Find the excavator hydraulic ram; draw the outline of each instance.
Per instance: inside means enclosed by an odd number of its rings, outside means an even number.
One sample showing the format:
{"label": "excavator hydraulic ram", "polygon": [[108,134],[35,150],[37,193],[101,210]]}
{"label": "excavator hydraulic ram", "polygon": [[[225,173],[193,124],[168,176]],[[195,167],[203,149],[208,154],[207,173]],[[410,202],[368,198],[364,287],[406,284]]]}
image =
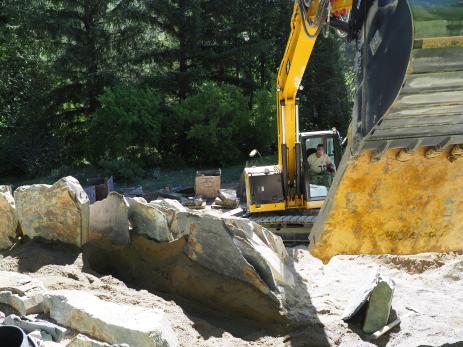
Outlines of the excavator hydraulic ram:
{"label": "excavator hydraulic ram", "polygon": [[311,253],[325,261],[338,254],[413,254],[425,252],[463,251],[463,0],[366,0],[353,3],[351,29],[357,45],[357,89],[347,148],[325,203],[311,233]]}

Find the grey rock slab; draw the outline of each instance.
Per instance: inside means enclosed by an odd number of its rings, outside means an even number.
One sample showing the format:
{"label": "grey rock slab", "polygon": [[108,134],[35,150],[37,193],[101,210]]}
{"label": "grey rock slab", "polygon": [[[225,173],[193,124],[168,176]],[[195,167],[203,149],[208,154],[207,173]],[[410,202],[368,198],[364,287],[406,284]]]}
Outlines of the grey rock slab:
{"label": "grey rock slab", "polygon": [[178,346],[177,339],[164,312],[156,309],[150,309],[137,306],[120,305],[103,301],[91,294],[79,291],[51,291],[45,294],[44,306],[50,317],[60,324],[76,330],[81,333],[89,335],[94,338],[112,344],[120,344],[125,343],[133,347],[171,347]]}
{"label": "grey rock slab", "polygon": [[90,206],[90,240],[106,239],[110,240],[113,244],[120,245],[127,245],[130,243],[129,226],[129,205],[125,197],[116,192],[111,192],[105,200],[98,201],[91,205]]}
{"label": "grey rock slab", "polygon": [[8,305],[12,307],[22,315],[24,315],[43,312],[43,295],[46,290],[41,282],[26,275],[10,272],[0,271],[0,303]]}
{"label": "grey rock slab", "polygon": [[370,334],[375,332],[381,329],[388,324],[392,303],[395,285],[391,279],[381,276],[380,277],[377,284],[373,290],[370,297],[365,320],[363,327],[363,332]]}
{"label": "grey rock slab", "polygon": [[12,244],[12,241],[15,237],[18,224],[16,213],[16,207],[14,199],[11,191],[8,186],[0,186],[0,250],[2,250],[10,248]]}
{"label": "grey rock slab", "polygon": [[266,283],[271,284],[270,286],[274,291],[278,285],[294,287],[295,283],[293,271],[289,267],[287,263],[289,258],[281,238],[272,234],[267,230],[261,226],[247,219],[239,218],[225,218],[224,222],[228,229],[234,236],[234,243],[240,250],[245,259],[255,268]]}
{"label": "grey rock slab", "polygon": [[206,213],[199,214],[189,213],[185,214],[179,213],[177,217],[180,231],[189,233],[188,243],[185,247],[185,253],[190,259],[211,270],[226,276],[247,282],[265,294],[278,291],[277,285],[294,285],[294,277],[291,269],[285,264],[284,253],[283,257],[262,240],[257,234],[263,230],[255,231],[261,227],[247,220],[235,218],[225,219]]}
{"label": "grey rock slab", "polygon": [[19,187],[15,190],[14,195],[18,219],[23,233],[30,238],[41,237],[50,240],[56,240],[75,245],[79,247],[83,246],[88,240],[89,218],[89,201],[85,192],[77,180],[72,177],[65,177],[50,186],[43,184]]}
{"label": "grey rock slab", "polygon": [[353,294],[346,307],[343,314],[342,319],[345,321],[352,319],[361,309],[368,301],[373,291],[377,285],[380,277],[379,270],[380,269],[376,269],[367,275],[364,283],[360,283],[357,291]]}
{"label": "grey rock slab", "polygon": [[161,210],[158,206],[147,203],[145,199],[141,198],[129,198],[129,218],[134,232],[159,242],[169,242],[174,240],[173,236],[170,230],[168,215]]}

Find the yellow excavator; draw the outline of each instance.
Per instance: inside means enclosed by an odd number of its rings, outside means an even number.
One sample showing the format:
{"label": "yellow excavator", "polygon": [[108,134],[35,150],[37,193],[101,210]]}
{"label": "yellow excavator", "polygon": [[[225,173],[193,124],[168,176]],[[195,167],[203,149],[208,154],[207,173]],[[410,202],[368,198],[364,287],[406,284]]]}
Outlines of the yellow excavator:
{"label": "yellow excavator", "polygon": [[[247,208],[253,220],[281,231],[287,228],[310,227],[310,252],[325,262],[337,254],[412,254],[435,251],[463,251],[463,0],[296,0],[291,23],[291,33],[279,71],[277,85],[278,166],[244,168]],[[354,43],[357,49],[355,61],[357,73],[354,107],[345,150],[341,160],[337,131],[302,133],[299,128],[298,94],[302,78],[319,34],[328,31],[330,26]],[[339,167],[328,192],[310,182],[306,156],[312,142],[322,142],[327,147],[328,140],[333,138],[331,156]]]}

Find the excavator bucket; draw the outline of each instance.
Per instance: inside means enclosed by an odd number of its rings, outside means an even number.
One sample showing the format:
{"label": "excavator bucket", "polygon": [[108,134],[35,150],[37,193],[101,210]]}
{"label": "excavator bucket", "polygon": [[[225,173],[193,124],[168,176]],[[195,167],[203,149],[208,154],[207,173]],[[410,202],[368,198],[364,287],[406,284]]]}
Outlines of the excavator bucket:
{"label": "excavator bucket", "polygon": [[326,262],[337,254],[411,254],[430,252],[463,251],[463,0],[401,0],[379,1],[359,1],[354,27],[358,26],[358,63],[357,88],[348,146],[324,206],[310,236],[312,254]]}

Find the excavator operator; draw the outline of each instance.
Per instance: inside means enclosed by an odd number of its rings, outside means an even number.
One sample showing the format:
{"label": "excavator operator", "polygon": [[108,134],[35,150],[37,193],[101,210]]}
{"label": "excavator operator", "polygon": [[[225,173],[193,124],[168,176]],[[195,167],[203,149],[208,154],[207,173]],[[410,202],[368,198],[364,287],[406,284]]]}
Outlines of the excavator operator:
{"label": "excavator operator", "polygon": [[309,166],[310,182],[314,184],[327,186],[329,187],[331,185],[332,177],[336,170],[335,164],[334,164],[329,156],[325,153],[324,144],[319,144],[315,153],[311,154],[307,159]]}

